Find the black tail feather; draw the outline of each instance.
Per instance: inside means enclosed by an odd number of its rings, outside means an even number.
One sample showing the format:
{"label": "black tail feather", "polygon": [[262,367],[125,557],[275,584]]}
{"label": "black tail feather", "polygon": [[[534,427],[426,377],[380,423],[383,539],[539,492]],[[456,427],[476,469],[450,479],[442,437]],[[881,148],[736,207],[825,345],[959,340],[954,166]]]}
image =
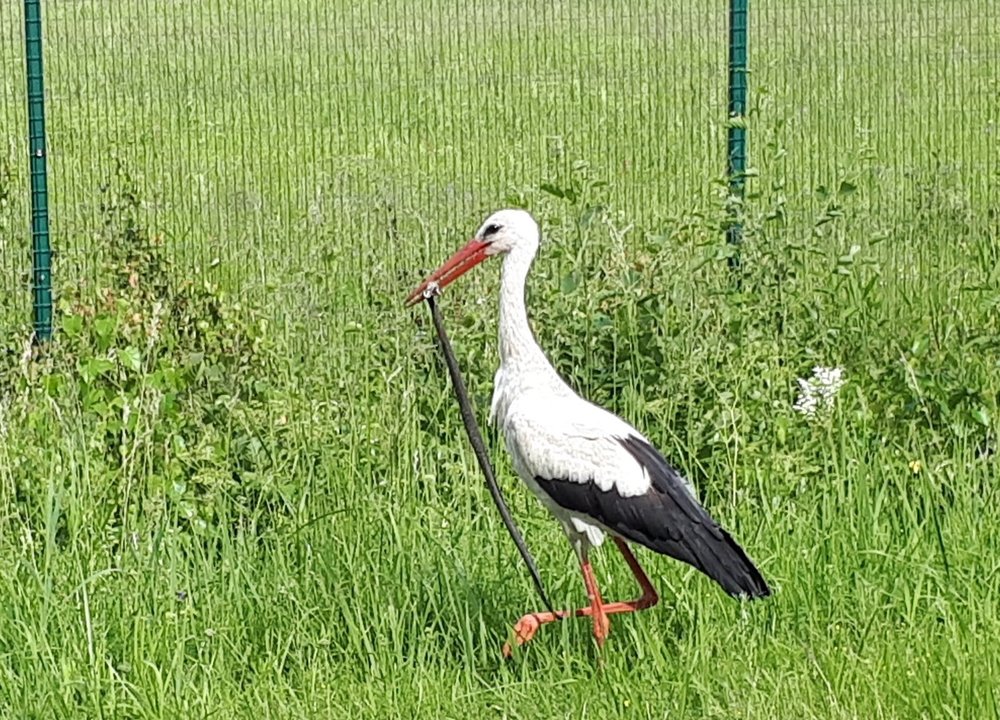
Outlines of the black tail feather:
{"label": "black tail feather", "polygon": [[695,537],[686,537],[683,546],[675,542],[654,540],[641,543],[654,550],[688,563],[715,581],[732,597],[761,598],[769,596],[771,591],[763,576],[738,543],[722,528],[716,525],[714,533],[707,527],[695,528]]}

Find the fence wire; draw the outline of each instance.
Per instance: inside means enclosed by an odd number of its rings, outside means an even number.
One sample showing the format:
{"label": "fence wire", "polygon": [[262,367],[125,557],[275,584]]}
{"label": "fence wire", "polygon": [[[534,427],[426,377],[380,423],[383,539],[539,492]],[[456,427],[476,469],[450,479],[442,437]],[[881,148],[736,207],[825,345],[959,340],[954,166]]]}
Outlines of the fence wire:
{"label": "fence wire", "polygon": [[[483,213],[578,161],[608,182],[607,200],[638,222],[651,221],[678,204],[693,207],[717,195],[725,166],[727,6],[718,2],[496,0],[405,2],[305,0],[82,0],[44,3],[52,230],[60,281],[88,282],[100,257],[94,241],[102,226],[102,191],[123,167],[141,187],[144,214],[181,267],[212,267],[216,277],[236,290],[261,290],[302,274],[313,292],[334,294],[342,273],[356,271],[371,258],[359,248],[379,246],[391,257],[393,241],[424,245],[466,234]],[[887,218],[906,213],[927,183],[943,176],[975,213],[996,207],[1000,86],[1000,6],[990,0],[936,0],[915,4],[901,0],[756,0],[750,4],[750,160],[758,192],[801,197],[854,176],[862,166],[879,177],[877,196]],[[0,316],[5,324],[29,318],[30,247],[26,145],[23,21],[19,2],[0,4],[2,78],[0,176]],[[401,214],[411,219],[412,238],[389,232]],[[332,247],[340,262],[323,264]]]}

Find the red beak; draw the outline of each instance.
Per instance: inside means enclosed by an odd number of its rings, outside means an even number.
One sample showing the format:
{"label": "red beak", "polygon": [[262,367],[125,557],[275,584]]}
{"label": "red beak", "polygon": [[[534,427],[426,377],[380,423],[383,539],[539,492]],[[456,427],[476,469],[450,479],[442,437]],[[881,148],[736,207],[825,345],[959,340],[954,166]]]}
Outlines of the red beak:
{"label": "red beak", "polygon": [[485,260],[489,256],[485,253],[490,244],[474,238],[462,248],[455,253],[423,282],[409,294],[405,302],[407,308],[425,298],[424,294],[433,284],[438,289],[442,289],[462,275]]}

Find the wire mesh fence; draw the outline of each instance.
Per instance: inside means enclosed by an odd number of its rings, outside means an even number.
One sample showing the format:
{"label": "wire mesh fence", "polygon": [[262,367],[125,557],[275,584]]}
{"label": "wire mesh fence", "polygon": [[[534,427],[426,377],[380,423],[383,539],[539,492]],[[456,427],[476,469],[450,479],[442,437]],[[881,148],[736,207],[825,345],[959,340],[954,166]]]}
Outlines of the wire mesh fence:
{"label": "wire mesh fence", "polygon": [[[1000,11],[994,4],[966,0],[914,4],[900,2],[868,3],[851,1],[843,2],[756,3],[754,69],[759,89],[757,101],[769,104],[761,134],[787,146],[781,172],[794,182],[813,188],[844,172],[868,155],[879,176],[884,204],[910,202],[921,181],[941,172],[951,174],[970,202],[983,209],[996,186],[995,149],[999,106],[995,100],[998,78],[990,69],[1000,53],[1000,43],[991,29]],[[771,171],[770,157],[758,136],[759,161]]]}
{"label": "wire mesh fence", "polygon": [[[607,182],[606,200],[638,223],[652,224],[675,208],[714,203],[724,185],[727,115],[727,6],[717,2],[481,2],[330,2],[326,0],[119,0],[113,3],[86,1],[44,3],[52,228],[59,283],[87,281],[99,261],[104,191],[124,171],[140,186],[142,211],[180,267],[207,269],[234,290],[262,292],[297,277],[308,295],[335,297],[344,273],[364,272],[376,247],[390,270],[417,257],[413,250],[466,234],[484,213],[577,163]],[[750,202],[778,205],[790,218],[810,218],[829,189],[870,181],[869,200],[886,223],[901,221],[935,188],[969,214],[985,218],[997,205],[1000,98],[1000,6],[988,0],[933,0],[927,3],[797,0],[757,0],[750,5]],[[0,120],[5,142],[0,155],[0,313],[5,325],[27,322],[31,297],[23,26],[20,3],[0,5],[0,60],[4,68]],[[393,229],[404,216],[408,234]]]}

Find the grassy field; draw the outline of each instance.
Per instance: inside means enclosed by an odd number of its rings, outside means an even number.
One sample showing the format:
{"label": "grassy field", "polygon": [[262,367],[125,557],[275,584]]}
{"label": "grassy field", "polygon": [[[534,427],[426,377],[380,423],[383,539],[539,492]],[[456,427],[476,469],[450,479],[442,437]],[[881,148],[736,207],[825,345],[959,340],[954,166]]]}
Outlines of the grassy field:
{"label": "grassy field", "polygon": [[[0,101],[0,322],[6,333],[0,363],[0,717],[421,718],[1000,718],[1000,505],[996,435],[1000,413],[1000,244],[996,8],[973,0],[922,3],[754,2],[751,138],[753,163],[740,287],[726,270],[724,166],[725,16],[714,3],[473,3],[386,4],[283,0],[168,1],[46,3],[53,227],[60,258],[60,335],[43,355],[25,358],[22,229],[26,211],[18,8],[0,6],[4,99]],[[640,556],[664,598],[658,608],[613,622],[610,643],[598,654],[584,622],[548,627],[510,663],[498,656],[512,622],[539,603],[487,495],[465,439],[425,310],[403,311],[404,294],[494,207],[524,204],[542,221],[546,238],[528,290],[537,335],[557,367],[582,393],[636,422],[695,483],[703,500],[753,555],[776,591],[769,601],[740,606],[684,565],[643,552]],[[442,305],[481,418],[485,418],[495,363],[495,267],[454,285]],[[555,602],[582,603],[583,587],[563,534],[515,479],[498,436],[487,434],[502,481]],[[843,367],[846,381],[831,412],[810,419],[792,408],[814,366]],[[634,594],[628,571],[610,550],[594,563],[608,597]]]}

